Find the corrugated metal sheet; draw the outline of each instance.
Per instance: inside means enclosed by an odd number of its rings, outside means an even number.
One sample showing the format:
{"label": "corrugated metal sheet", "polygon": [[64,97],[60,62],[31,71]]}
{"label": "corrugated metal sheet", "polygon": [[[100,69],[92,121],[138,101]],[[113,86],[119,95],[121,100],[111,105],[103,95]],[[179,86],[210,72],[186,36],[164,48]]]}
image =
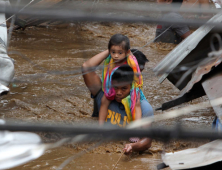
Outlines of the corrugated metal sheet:
{"label": "corrugated metal sheet", "polygon": [[[214,56],[213,58],[209,58],[209,60],[205,59],[204,64],[203,64],[196,68],[192,75],[192,76],[191,80],[187,83],[187,85],[181,92],[180,96],[177,98],[173,100],[162,104],[161,108],[158,108],[158,110],[165,110],[183,103],[186,102],[188,102],[192,100],[200,97],[206,95],[205,91],[202,86],[202,82],[203,82],[209,79],[215,75],[222,72],[222,55],[217,55],[219,56]],[[212,85],[213,88],[213,82],[211,85]],[[220,86],[217,87],[220,88]]]}
{"label": "corrugated metal sheet", "polygon": [[[214,26],[204,25],[203,25],[188,37],[175,48],[155,67],[153,71],[154,71],[156,75],[160,75],[161,77],[159,80],[161,84],[167,77],[175,86],[176,83],[184,73],[183,69],[182,71],[180,67],[196,61],[200,61],[206,57],[207,57],[207,53],[211,51],[209,46],[211,34],[210,32]],[[218,13],[218,14],[211,18],[208,22],[222,22],[222,13]],[[178,87],[181,90],[185,87],[190,80],[191,79],[191,75],[189,75],[187,79],[186,78],[182,84]]]}
{"label": "corrugated metal sheet", "polygon": [[[208,96],[209,100],[212,100],[217,99],[222,97],[222,90],[221,86],[222,82],[222,71],[219,73],[218,73],[215,75],[209,78],[202,83],[202,85],[205,91],[207,96]],[[216,114],[220,121],[221,123],[222,121],[222,105],[216,105],[218,106],[213,106],[213,108]]]}
{"label": "corrugated metal sheet", "polygon": [[202,80],[202,77],[207,74],[211,71],[213,67],[217,67],[220,63],[221,65],[222,58],[221,54],[220,56],[218,56],[214,58],[210,58],[210,59],[207,63],[202,65],[203,66],[200,66],[193,72],[191,80],[189,82],[185,88],[181,91],[181,95],[183,95],[191,90],[195,84]]}

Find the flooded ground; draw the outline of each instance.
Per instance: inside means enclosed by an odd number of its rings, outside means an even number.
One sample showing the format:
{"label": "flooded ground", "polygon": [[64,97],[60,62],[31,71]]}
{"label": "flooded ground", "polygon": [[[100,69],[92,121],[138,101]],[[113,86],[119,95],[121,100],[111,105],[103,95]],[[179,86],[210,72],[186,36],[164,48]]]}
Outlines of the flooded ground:
{"label": "flooded ground", "polygon": [[[73,124],[80,123],[84,124],[95,123],[97,119],[91,117],[93,106],[93,102],[81,76],[81,66],[87,59],[100,52],[106,49],[110,37],[116,33],[121,33],[126,35],[130,38],[131,48],[140,48],[155,37],[155,25],[137,24],[105,23],[75,23],[56,27],[32,27],[28,28],[24,31],[19,31],[13,32],[12,38],[10,44],[9,51],[19,51],[24,56],[14,55],[10,55],[15,61],[15,83],[11,84],[11,90],[9,95],[1,97],[0,106],[1,111],[0,118],[27,121],[27,122],[66,123]],[[170,100],[179,95],[179,90],[166,80],[163,84],[158,84],[158,78],[154,76],[152,70],[157,63],[168,53],[175,47],[171,44],[152,44],[141,49],[150,61],[143,72],[144,80],[144,93],[153,108],[159,107],[162,103]],[[116,169],[144,169],[151,170],[156,169],[156,165],[160,162],[160,154],[163,149],[167,151],[175,151],[197,146],[202,144],[207,141],[177,141],[173,140],[165,145],[160,141],[154,141],[150,150],[142,154],[135,154],[130,157],[124,156],[121,159]],[[128,141],[120,141],[118,142],[108,142],[76,159],[75,159],[63,169],[111,169],[119,158],[124,145]],[[86,143],[75,145],[66,145],[56,149],[48,150],[43,156],[38,159],[14,169],[55,169],[65,160],[74,154],[85,150],[94,143]],[[195,128],[210,128],[214,115],[213,109],[204,109],[176,119],[163,121],[154,123],[154,126],[158,126],[162,127],[174,125],[180,120],[184,127]],[[50,142],[58,140],[61,135],[40,133],[43,141]],[[194,104],[207,99],[203,98],[191,102]],[[159,111],[154,114],[163,114]],[[189,105],[189,103],[183,105]]]}

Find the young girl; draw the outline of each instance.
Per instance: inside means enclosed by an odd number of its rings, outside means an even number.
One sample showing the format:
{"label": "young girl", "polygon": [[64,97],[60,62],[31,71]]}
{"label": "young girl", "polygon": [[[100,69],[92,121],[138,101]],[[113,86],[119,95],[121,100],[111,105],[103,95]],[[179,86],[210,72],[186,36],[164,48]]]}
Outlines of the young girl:
{"label": "young girl", "polygon": [[102,76],[102,83],[104,94],[101,101],[101,105],[99,113],[99,125],[103,125],[108,113],[108,107],[112,100],[114,100],[115,96],[115,89],[112,87],[111,82],[112,75],[115,70],[120,66],[126,64],[127,64],[133,69],[134,73],[134,81],[132,84],[131,90],[130,91],[130,95],[118,102],[120,102],[124,105],[128,119],[128,121],[131,121],[139,119],[142,117],[142,113],[140,105],[140,99],[144,99],[145,97],[143,94],[141,89],[143,84],[142,75],[140,74],[140,70],[136,59],[132,54],[130,51],[130,45],[128,37],[125,36],[120,34],[116,34],[111,37],[111,38],[108,45],[109,52],[109,56],[105,59],[104,66],[104,68]]}

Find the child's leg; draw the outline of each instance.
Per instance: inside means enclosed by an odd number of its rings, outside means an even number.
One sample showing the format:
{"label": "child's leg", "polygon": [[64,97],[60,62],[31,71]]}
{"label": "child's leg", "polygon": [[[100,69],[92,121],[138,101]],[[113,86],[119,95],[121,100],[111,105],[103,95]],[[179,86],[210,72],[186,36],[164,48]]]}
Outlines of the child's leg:
{"label": "child's leg", "polygon": [[138,120],[142,118],[142,113],[140,101],[140,98],[138,98],[136,102],[135,109],[135,120]]}
{"label": "child's leg", "polygon": [[111,101],[107,99],[105,95],[103,95],[101,102],[101,104],[99,112],[99,125],[103,125],[105,120],[106,120],[106,119],[108,112],[108,107],[111,102]]}

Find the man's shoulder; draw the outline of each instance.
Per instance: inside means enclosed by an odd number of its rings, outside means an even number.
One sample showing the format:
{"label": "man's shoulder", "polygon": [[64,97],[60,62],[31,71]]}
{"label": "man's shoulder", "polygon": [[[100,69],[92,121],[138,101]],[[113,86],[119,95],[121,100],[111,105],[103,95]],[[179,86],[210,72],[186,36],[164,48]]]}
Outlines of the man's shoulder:
{"label": "man's shoulder", "polygon": [[150,103],[145,99],[144,98],[141,102],[141,108],[144,107],[151,107]]}
{"label": "man's shoulder", "polygon": [[[101,104],[101,100],[104,94],[104,91],[103,93],[102,89],[95,95],[97,96],[92,96],[92,99],[93,97],[96,101],[98,108],[100,108]],[[111,102],[108,108],[113,111],[116,111],[122,110],[126,111],[123,109],[119,109],[119,103],[114,100],[112,101]]]}
{"label": "man's shoulder", "polygon": [[149,102],[148,101],[144,99],[144,100],[141,101],[141,103],[142,117],[154,116],[153,115],[153,109]]}
{"label": "man's shoulder", "polygon": [[164,13],[163,18],[170,18],[173,19],[171,18],[178,19],[183,19],[182,15],[178,13],[174,12],[170,12],[170,13],[165,14]]}

